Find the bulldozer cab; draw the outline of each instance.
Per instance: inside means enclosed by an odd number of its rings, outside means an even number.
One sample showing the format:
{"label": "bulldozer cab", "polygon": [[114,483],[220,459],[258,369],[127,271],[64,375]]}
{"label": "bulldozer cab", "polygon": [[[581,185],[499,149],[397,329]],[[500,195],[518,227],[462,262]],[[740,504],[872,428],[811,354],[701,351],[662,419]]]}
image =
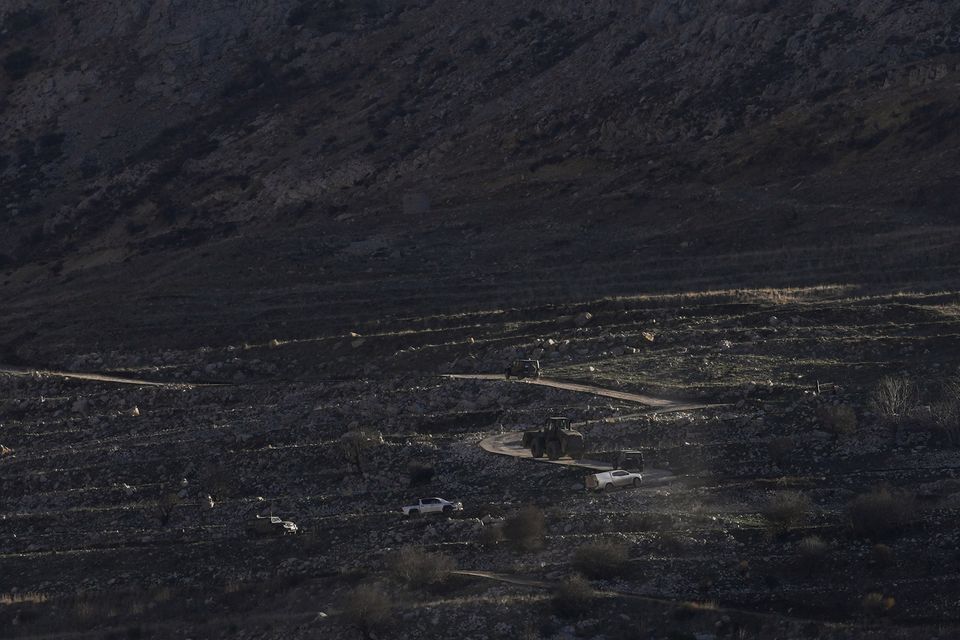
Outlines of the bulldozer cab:
{"label": "bulldozer cab", "polygon": [[507,378],[514,377],[522,378],[527,377],[540,377],[540,364],[538,360],[526,359],[516,359],[507,368],[505,373]]}
{"label": "bulldozer cab", "polygon": [[564,430],[568,430],[570,427],[570,420],[566,417],[549,417],[545,426],[545,432],[556,433]]}

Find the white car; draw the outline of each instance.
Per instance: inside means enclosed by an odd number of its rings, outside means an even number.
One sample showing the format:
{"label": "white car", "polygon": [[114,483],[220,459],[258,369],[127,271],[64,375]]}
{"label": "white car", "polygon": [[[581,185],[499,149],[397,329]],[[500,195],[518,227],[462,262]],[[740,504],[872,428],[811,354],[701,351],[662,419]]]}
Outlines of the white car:
{"label": "white car", "polygon": [[642,481],[642,475],[638,472],[633,472],[620,469],[598,473],[586,476],[585,481],[585,485],[588,490],[602,491],[618,487],[630,486],[639,487]]}
{"label": "white car", "polygon": [[299,527],[291,521],[286,521],[276,516],[263,516],[257,515],[248,521],[246,527],[246,532],[248,536],[253,537],[259,536],[294,535],[300,533]]}
{"label": "white car", "polygon": [[424,498],[417,500],[415,504],[401,507],[405,516],[416,516],[433,513],[439,513],[450,514],[456,511],[463,511],[463,506],[461,502],[450,502],[441,498],[434,497],[432,498]]}

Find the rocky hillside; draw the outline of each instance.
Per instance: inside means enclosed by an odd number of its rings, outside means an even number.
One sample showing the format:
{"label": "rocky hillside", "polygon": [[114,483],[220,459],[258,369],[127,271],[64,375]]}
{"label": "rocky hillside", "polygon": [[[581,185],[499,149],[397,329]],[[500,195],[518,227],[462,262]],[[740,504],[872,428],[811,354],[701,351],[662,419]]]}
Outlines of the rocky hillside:
{"label": "rocky hillside", "polygon": [[191,2],[180,0],[7,0],[0,9],[0,278],[6,302],[0,341],[27,358],[64,343],[88,346],[141,339],[169,343],[314,335],[319,327],[345,331],[368,317],[581,300],[649,291],[769,284],[946,282],[956,271],[960,54],[960,1],[656,0],[539,3],[454,0],[296,0]]}

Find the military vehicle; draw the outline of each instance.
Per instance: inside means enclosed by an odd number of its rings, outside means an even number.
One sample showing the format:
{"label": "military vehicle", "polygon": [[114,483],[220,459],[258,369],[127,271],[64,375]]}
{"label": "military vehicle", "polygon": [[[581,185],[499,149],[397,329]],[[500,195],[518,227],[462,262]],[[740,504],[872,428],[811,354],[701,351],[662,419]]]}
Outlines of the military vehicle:
{"label": "military vehicle", "polygon": [[582,434],[570,428],[570,419],[565,417],[550,417],[542,429],[524,431],[522,442],[524,448],[530,448],[533,458],[542,458],[545,454],[549,459],[556,460],[565,456],[573,458],[581,456],[584,449]]}
{"label": "military vehicle", "polygon": [[530,377],[539,378],[541,374],[541,368],[538,360],[526,359],[516,359],[505,369],[505,378],[510,379],[511,377],[520,378],[528,378]]}

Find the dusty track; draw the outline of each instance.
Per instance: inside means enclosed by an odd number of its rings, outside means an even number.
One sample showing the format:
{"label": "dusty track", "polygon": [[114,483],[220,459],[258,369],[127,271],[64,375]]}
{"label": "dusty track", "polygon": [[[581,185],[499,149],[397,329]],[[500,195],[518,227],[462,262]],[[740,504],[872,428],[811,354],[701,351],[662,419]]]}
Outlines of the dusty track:
{"label": "dusty track", "polygon": [[44,376],[52,376],[70,379],[130,385],[172,388],[191,388],[205,386],[217,386],[208,384],[160,382],[117,376],[94,373],[56,371],[0,365],[0,374],[23,377]]}
{"label": "dusty track", "polygon": [[[483,380],[532,384],[577,392],[642,404],[654,408],[646,414],[652,414],[701,409],[716,405],[688,403],[650,396],[612,390],[594,386],[546,378],[530,379],[514,379],[508,380],[498,374],[452,374],[445,377],[457,379]],[[525,458],[546,463],[578,467],[599,471],[613,470],[613,465],[601,461],[586,459],[570,459],[550,460],[545,458],[534,459],[529,451],[521,446],[522,433],[511,432],[487,437],[478,444],[481,448],[491,453],[520,458]],[[676,479],[673,473],[660,469],[646,469],[643,475],[645,484],[652,485],[664,484]]]}
{"label": "dusty track", "polygon": [[[479,443],[480,447],[486,451],[500,455],[531,459],[538,462],[577,467],[598,471],[605,471],[613,469],[613,465],[600,461],[585,459],[566,459],[550,460],[546,458],[534,459],[530,451],[521,446],[522,435],[518,431],[487,437]],[[665,484],[676,479],[676,476],[667,470],[647,468],[643,473],[643,479],[644,485],[656,485]]]}
{"label": "dusty track", "polygon": [[692,403],[666,399],[640,394],[618,391],[595,386],[547,378],[515,379],[506,380],[502,374],[450,374],[445,377],[456,379],[483,380],[530,384],[550,387],[642,404],[656,409],[656,413],[702,409],[713,405],[701,403]]}

